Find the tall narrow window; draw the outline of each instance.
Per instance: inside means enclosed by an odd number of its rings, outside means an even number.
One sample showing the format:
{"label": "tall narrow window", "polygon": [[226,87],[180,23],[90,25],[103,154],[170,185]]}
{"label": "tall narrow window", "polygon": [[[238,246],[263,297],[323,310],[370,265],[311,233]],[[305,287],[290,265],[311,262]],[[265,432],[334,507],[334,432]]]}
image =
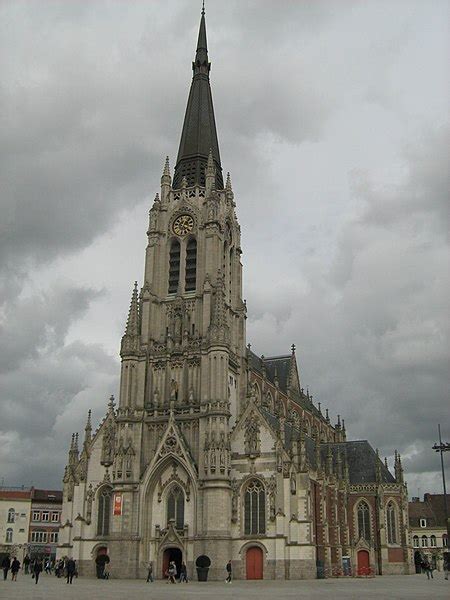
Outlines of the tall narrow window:
{"label": "tall narrow window", "polygon": [[422,547],[428,547],[428,540],[427,536],[423,535],[421,539],[421,543]]}
{"label": "tall narrow window", "polygon": [[195,291],[196,287],[196,273],[197,251],[197,243],[195,239],[191,238],[188,242],[186,249],[186,262],[185,285],[185,291]]}
{"label": "tall narrow window", "polygon": [[15,510],[14,508],[10,508],[8,511],[8,515],[7,522],[10,523],[14,523],[15,521]]}
{"label": "tall narrow window", "polygon": [[244,508],[244,530],[246,535],[264,534],[266,530],[265,490],[261,482],[255,480],[250,483],[247,488],[245,493]]}
{"label": "tall narrow window", "polygon": [[97,531],[97,535],[109,535],[110,529],[110,524],[112,505],[112,489],[109,487],[104,487],[99,491],[98,502],[98,514]]}
{"label": "tall narrow window", "polygon": [[430,538],[430,546],[432,547],[436,547],[436,537],[435,535],[431,535]]}
{"label": "tall narrow window", "polygon": [[168,523],[172,518],[175,522],[176,529],[182,529],[184,526],[184,494],[179,486],[174,486],[171,490],[168,496],[167,501],[167,519]]}
{"label": "tall narrow window", "polygon": [[369,507],[367,503],[363,501],[359,504],[357,512],[358,518],[358,534],[359,538],[362,538],[367,541],[370,541],[371,537],[370,520],[370,511]]}
{"label": "tall narrow window", "polygon": [[177,292],[180,272],[180,244],[178,240],[173,240],[170,248],[169,265],[169,278],[168,293],[173,294]]}
{"label": "tall narrow window", "polygon": [[395,506],[393,502],[389,502],[387,506],[386,516],[387,520],[387,528],[388,544],[397,544],[396,517],[396,513]]}
{"label": "tall narrow window", "polygon": [[5,542],[8,543],[12,543],[13,539],[13,530],[12,528],[8,528],[6,531],[6,535]]}
{"label": "tall narrow window", "polygon": [[419,538],[416,534],[413,538],[413,547],[418,548],[419,546]]}

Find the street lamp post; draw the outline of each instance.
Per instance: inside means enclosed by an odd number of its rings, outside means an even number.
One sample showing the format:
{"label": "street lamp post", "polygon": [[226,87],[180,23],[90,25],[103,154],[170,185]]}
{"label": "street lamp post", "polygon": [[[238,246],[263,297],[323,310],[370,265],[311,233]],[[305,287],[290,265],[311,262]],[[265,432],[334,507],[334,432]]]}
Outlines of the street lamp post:
{"label": "street lamp post", "polygon": [[447,531],[447,547],[449,547],[450,541],[450,526],[448,512],[447,497],[446,488],[445,473],[444,466],[443,453],[450,451],[450,443],[442,443],[440,424],[438,426],[439,440],[439,444],[434,444],[433,448],[436,452],[440,452],[441,466],[443,486],[444,496],[444,506],[446,523]]}

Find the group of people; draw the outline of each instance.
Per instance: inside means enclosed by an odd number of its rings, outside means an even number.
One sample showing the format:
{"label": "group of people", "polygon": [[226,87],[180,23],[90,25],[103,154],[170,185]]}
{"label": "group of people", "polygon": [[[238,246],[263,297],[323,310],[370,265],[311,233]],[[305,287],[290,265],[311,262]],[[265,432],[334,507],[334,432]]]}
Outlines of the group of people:
{"label": "group of people", "polygon": [[[171,583],[175,584],[178,576],[178,572],[177,567],[175,561],[170,561],[167,570],[165,574],[167,578],[167,583]],[[187,573],[187,569],[186,565],[183,561],[180,567],[179,579],[179,583],[188,583],[189,581]],[[153,581],[153,577],[152,573],[153,571],[152,564],[150,561],[149,568],[147,582]]]}
{"label": "group of people", "polygon": [[12,581],[17,581],[17,575],[21,567],[20,561],[15,557],[11,558],[8,556],[3,559],[2,563],[2,567],[4,576],[4,580],[7,580],[8,572],[11,571],[11,577]]}
{"label": "group of people", "polygon": [[73,558],[69,557],[53,562],[49,559],[43,560],[40,556],[33,559],[26,555],[23,560],[23,567],[17,557],[11,557],[7,556],[2,560],[2,565],[4,580],[7,580],[9,571],[11,571],[11,580],[16,582],[18,573],[22,567],[25,575],[31,574],[36,584],[38,583],[40,575],[43,571],[50,575],[54,568],[55,575],[59,578],[65,574],[68,584],[72,584],[73,579],[77,574],[76,564]]}
{"label": "group of people", "polygon": [[[165,575],[167,579],[167,583],[171,583],[175,584],[178,576],[178,572],[177,567],[175,561],[170,561],[167,570],[165,571]],[[188,583],[189,581],[187,573],[187,568],[185,562],[182,562],[180,567],[179,578],[179,583]],[[230,559],[224,568],[226,568],[227,576],[225,580],[226,583],[231,583],[232,579],[232,563]],[[147,583],[154,581],[153,572],[153,563],[151,560],[148,565]]]}

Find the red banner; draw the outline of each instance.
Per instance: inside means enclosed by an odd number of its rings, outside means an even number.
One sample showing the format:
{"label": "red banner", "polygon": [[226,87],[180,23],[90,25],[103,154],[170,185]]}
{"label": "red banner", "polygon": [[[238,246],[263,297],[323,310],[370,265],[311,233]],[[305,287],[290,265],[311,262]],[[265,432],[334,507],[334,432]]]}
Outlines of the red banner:
{"label": "red banner", "polygon": [[114,508],[113,512],[114,516],[121,516],[122,514],[122,501],[123,501],[121,493],[115,493],[114,498]]}

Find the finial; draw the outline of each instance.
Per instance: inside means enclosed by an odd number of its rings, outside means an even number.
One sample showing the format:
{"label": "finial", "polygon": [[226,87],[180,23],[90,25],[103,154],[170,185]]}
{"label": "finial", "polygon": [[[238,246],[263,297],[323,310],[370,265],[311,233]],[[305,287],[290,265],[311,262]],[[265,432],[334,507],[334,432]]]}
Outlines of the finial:
{"label": "finial", "polygon": [[329,416],[329,411],[327,407],[326,412],[326,419],[328,423],[330,421]]}
{"label": "finial", "polygon": [[292,354],[295,354],[296,347],[295,344],[292,344],[291,348]]}
{"label": "finial", "polygon": [[384,457],[384,464],[386,469],[388,469],[388,466],[387,457]]}
{"label": "finial", "polygon": [[78,438],[79,436],[78,431],[75,435],[75,439],[74,446],[75,451],[78,451]]}
{"label": "finial", "polygon": [[226,189],[227,191],[231,191],[232,189],[230,173],[231,172],[227,172],[226,185]]}
{"label": "finial", "polygon": [[108,405],[110,412],[112,412],[114,411],[115,403],[114,395],[111,395],[110,398]]}
{"label": "finial", "polygon": [[318,402],[318,410],[321,415],[321,402]]}
{"label": "finial", "polygon": [[338,413],[337,418],[337,427],[341,428],[339,427],[341,427],[341,423],[340,416]]}
{"label": "finial", "polygon": [[169,162],[169,158],[167,155],[166,158],[161,179],[162,190],[163,194],[163,198],[164,198],[167,192],[167,186],[170,186],[171,182],[170,167]]}
{"label": "finial", "polygon": [[202,9],[201,13],[203,17],[205,14],[205,1],[203,0],[202,5]]}

